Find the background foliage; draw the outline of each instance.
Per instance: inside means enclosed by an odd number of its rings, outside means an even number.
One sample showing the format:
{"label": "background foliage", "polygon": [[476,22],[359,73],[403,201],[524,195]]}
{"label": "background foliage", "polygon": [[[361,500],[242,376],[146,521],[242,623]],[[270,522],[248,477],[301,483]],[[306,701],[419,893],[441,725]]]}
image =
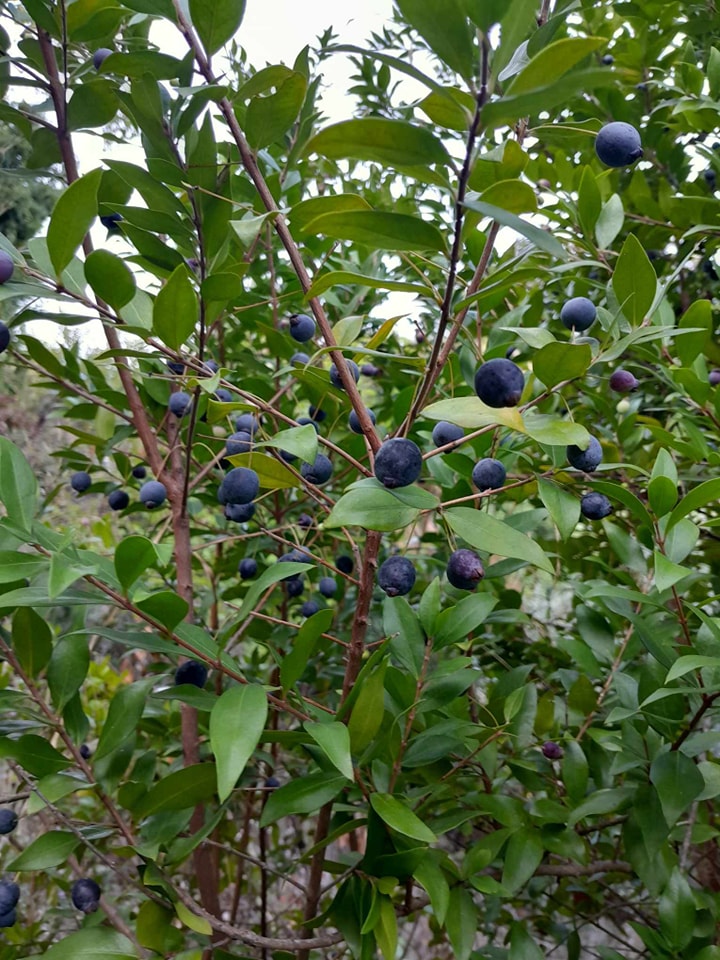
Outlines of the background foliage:
{"label": "background foliage", "polygon": [[[342,957],[535,958],[551,956],[718,958],[717,702],[720,695],[718,391],[708,374],[720,361],[714,318],[717,288],[720,59],[713,2],[398,0],[394,19],[363,48],[337,47],[330,31],[292,63],[250,68],[242,52],[242,0],[25,1],[0,3],[3,153],[38,178],[9,220],[0,208],[0,247],[14,257],[14,277],[0,288],[0,310],[13,335],[4,357],[0,449],[1,737],[6,802],[21,815],[20,828],[2,840],[2,870],[20,883],[19,923],[3,930],[0,957]],[[415,439],[425,455],[421,483],[389,492],[371,476],[380,441],[398,433]],[[527,376],[520,408],[491,410],[473,394],[478,364],[509,352]],[[255,516],[239,526],[226,520],[216,494],[227,466],[251,465],[262,481]],[[633,169],[607,169],[594,157],[593,136],[610,119],[639,128],[645,156]],[[108,348],[98,355],[45,344],[22,328],[38,316],[66,326],[102,323]],[[324,61],[348,51],[356,70],[344,120],[328,123],[318,102]],[[482,553],[487,576],[473,594],[451,588],[443,574],[450,551],[464,545]],[[396,551],[413,560],[418,578],[408,598],[386,598],[375,582],[377,564]],[[588,336],[572,336],[558,320],[563,302],[582,294],[599,306]],[[40,403],[62,432],[49,467],[24,412]],[[469,474],[482,456],[501,458],[509,477],[503,490],[478,495]],[[602,442],[604,463],[589,477],[567,466],[566,444],[587,445],[590,433]],[[94,170],[79,169],[72,136],[89,130],[106,139],[106,160]],[[82,917],[67,896],[76,876],[93,877],[104,891],[99,911]],[[261,420],[250,452],[224,456],[236,416],[252,410]],[[167,503],[150,513],[138,501],[140,463],[167,487]],[[287,317],[312,312],[319,332],[298,362]],[[375,320],[373,310],[395,292],[415,295],[411,320]],[[614,512],[600,523],[581,519],[579,497],[592,489],[609,496]],[[211,669],[205,686],[173,685],[173,671],[188,655]],[[462,446],[436,450],[430,432],[440,418],[465,428]],[[301,475],[320,451],[332,459],[333,477],[318,488]],[[609,375],[621,364],[641,385],[623,398],[609,389]],[[136,163],[114,158],[113,143],[135,136],[145,157]],[[166,407],[179,388],[193,396],[192,413],[179,420]],[[56,179],[65,181],[42,236],[33,236]],[[172,57],[155,40],[176,27],[188,52]],[[77,469],[92,474],[90,490],[75,497],[67,482]],[[129,508],[114,514],[104,498],[119,487],[131,494]],[[298,423],[312,404],[328,414],[318,426]],[[239,580],[240,559],[257,560],[257,578]],[[95,250],[89,232],[100,216],[109,230]],[[342,357],[367,366],[356,388]],[[285,577],[301,574],[304,594],[291,598]],[[328,574],[339,584],[333,599],[316,592]],[[340,365],[344,390],[330,384],[329,362]],[[300,608],[312,596],[321,609],[305,618]],[[424,91],[408,101],[406,77]],[[364,433],[347,427],[354,408]],[[293,548],[299,563],[276,563]],[[111,49],[96,69],[93,51]]]}

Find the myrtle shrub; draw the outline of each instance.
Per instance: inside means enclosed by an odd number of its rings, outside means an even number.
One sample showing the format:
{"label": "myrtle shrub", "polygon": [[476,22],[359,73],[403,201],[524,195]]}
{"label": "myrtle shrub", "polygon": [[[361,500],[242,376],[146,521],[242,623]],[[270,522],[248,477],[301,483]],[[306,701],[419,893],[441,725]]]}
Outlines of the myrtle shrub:
{"label": "myrtle shrub", "polygon": [[[52,411],[54,466],[38,461],[36,443],[10,426],[0,438],[1,754],[0,959],[322,957],[532,960],[546,956],[718,960],[720,868],[716,820],[720,631],[718,566],[720,381],[716,325],[720,69],[713,2],[551,0],[397,0],[392,20],[362,48],[336,44],[330,31],[292,63],[250,68],[242,49],[244,0],[23,0],[0,4],[0,119],[22,143],[30,176],[63,183],[44,234],[17,243],[0,235],[0,344],[6,407],[38,404],[26,395],[42,389]],[[344,119],[332,123],[321,113],[322,65],[343,53],[355,66]],[[23,324],[37,318],[104,333],[103,351],[45,344]],[[78,134],[103,138],[103,162],[85,170]],[[187,52],[172,56],[157,45],[174,32]],[[386,317],[400,294],[412,314]]]}

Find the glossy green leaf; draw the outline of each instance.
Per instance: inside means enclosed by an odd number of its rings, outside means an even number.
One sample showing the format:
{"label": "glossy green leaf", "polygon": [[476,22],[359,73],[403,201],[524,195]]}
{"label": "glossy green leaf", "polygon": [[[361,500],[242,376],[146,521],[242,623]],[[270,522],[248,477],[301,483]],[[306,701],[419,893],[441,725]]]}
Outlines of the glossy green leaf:
{"label": "glossy green leaf", "polygon": [[680,502],[673,510],[667,522],[667,530],[690,513],[710,503],[720,499],[720,479],[710,479],[693,488]]}
{"label": "glossy green leaf", "polygon": [[[341,193],[337,194],[314,197],[301,201],[291,208],[289,217],[294,229],[301,233],[305,232],[309,224],[318,218],[329,213],[363,210],[367,211],[373,208],[361,195]],[[320,278],[316,281],[320,283]]]}
{"label": "glossy green leaf", "polygon": [[657,279],[655,271],[644,249],[634,233],[629,233],[616,262],[612,280],[613,290],[624,314],[634,326],[641,324],[654,301],[657,288]]}
{"label": "glossy green leaf", "polygon": [[136,601],[136,605],[144,612],[170,630],[175,629],[186,617],[188,610],[188,603],[174,591],[165,590],[150,595],[142,600]]}
{"label": "glossy green leaf", "polygon": [[210,740],[217,767],[217,788],[220,801],[224,802],[230,795],[260,739],[267,716],[267,696],[260,684],[244,684],[232,687],[223,693],[212,709],[210,717]]}
{"label": "glossy green leaf", "polygon": [[47,678],[53,703],[57,709],[62,710],[77,692],[85,679],[89,668],[90,656],[87,637],[81,634],[74,634],[60,638],[54,647],[47,671]]}
{"label": "glossy green leaf", "polygon": [[416,293],[420,296],[432,296],[432,291],[430,287],[406,281],[397,281],[369,276],[365,276],[347,271],[333,271],[321,275],[315,280],[306,294],[306,299],[318,296],[327,290],[337,286],[356,286],[395,291]]}
{"label": "glossy green leaf", "polygon": [[306,620],[294,637],[291,648],[282,659],[280,667],[280,679],[284,691],[289,690],[302,676],[312,657],[322,634],[328,630],[332,622],[334,614],[331,609],[322,609]]}
{"label": "glossy green leaf", "polygon": [[34,471],[19,448],[5,437],[0,437],[0,501],[4,506],[11,521],[24,531],[30,531],[37,507],[37,482]]}
{"label": "glossy green leaf", "polygon": [[513,214],[537,212],[537,201],[535,192],[530,185],[520,180],[501,180],[490,185],[480,196],[480,202],[496,206]]}
{"label": "glossy green leaf", "polygon": [[179,76],[183,69],[183,60],[152,50],[140,50],[132,53],[113,53],[102,62],[99,72],[105,75],[116,74],[130,78],[142,79],[148,74],[156,80],[173,79]]}
{"label": "glossy green leaf", "polygon": [[390,828],[403,835],[425,843],[431,843],[436,841],[436,836],[416,814],[399,798],[388,794],[374,793],[369,797],[373,809],[378,815]]}
{"label": "glossy green leaf", "polygon": [[450,902],[446,920],[448,936],[453,949],[453,955],[456,960],[468,960],[473,947],[478,926],[478,910],[469,892],[463,886],[454,886],[450,892]]}
{"label": "glossy green leaf", "polygon": [[99,249],[91,252],[85,261],[84,268],[86,278],[97,297],[117,310],[129,303],[135,295],[136,289],[136,284],[134,276],[122,259],[106,250]]}
{"label": "glossy green leaf", "polygon": [[318,133],[306,144],[305,154],[313,153],[333,159],[349,158],[405,167],[447,162],[448,156],[445,147],[428,129],[399,120],[368,117],[360,119],[342,121],[326,127]]}
{"label": "glossy green leaf", "polygon": [[424,408],[422,412],[423,416],[433,420],[445,420],[469,430],[479,429],[486,426],[499,425],[524,433],[525,429],[522,416],[515,407],[501,408],[493,408],[486,406],[477,396],[467,396],[454,399],[438,401]]}
{"label": "glossy green leaf", "polygon": [[601,249],[608,249],[623,227],[625,214],[622,201],[618,194],[613,193],[602,206],[595,225],[595,234],[598,245]]}
{"label": "glossy green leaf", "polygon": [[554,446],[565,446],[569,444],[574,444],[585,448],[589,441],[590,435],[588,431],[583,425],[567,420],[561,420],[556,416],[532,414],[528,413],[524,419],[525,432],[533,439],[539,443]]}
{"label": "glossy green leaf", "polygon": [[705,350],[712,334],[713,327],[712,310],[711,300],[701,299],[695,301],[683,314],[678,323],[680,329],[690,328],[698,331],[676,338],[675,343],[675,350],[683,365],[690,366],[697,356]]}
{"label": "glossy green leaf", "polygon": [[656,588],[661,592],[670,588],[693,572],[689,569],[673,562],[658,550],[654,550],[654,576]]}
{"label": "glossy green leaf", "polygon": [[156,297],[153,310],[153,331],[168,346],[176,351],[186,342],[194,330],[198,321],[199,311],[197,298],[189,277],[188,268],[183,264],[175,269]]}
{"label": "glossy green leaf", "polygon": [[293,575],[304,573],[313,567],[310,563],[283,562],[271,566],[264,570],[258,579],[253,581],[237,614],[238,621],[244,620],[250,613],[259,599],[270,586]]}
{"label": "glossy green leaf", "polygon": [[425,650],[425,637],[416,614],[405,597],[387,597],[383,601],[383,631],[388,640],[393,659],[399,663],[415,680],[420,676]]}
{"label": "glossy green leaf", "polygon": [[689,883],[680,868],[676,867],[671,874],[670,879],[661,896],[658,903],[658,913],[660,924],[660,929],[664,936],[675,949],[681,949],[687,946],[693,938],[696,913],[695,899]]}
{"label": "glossy green leaf", "polygon": [[533,372],[546,387],[551,388],[564,381],[571,380],[582,377],[589,367],[592,361],[592,352],[589,344],[575,344],[564,342],[553,342],[544,346],[533,355]]}
{"label": "glossy green leaf", "polygon": [[405,505],[389,491],[372,487],[360,487],[345,494],[337,501],[330,514],[323,522],[323,528],[328,529],[345,526],[359,526],[370,530],[388,531],[407,526],[414,521],[419,511],[414,507]]}
{"label": "glossy green leaf", "polygon": [[275,790],[271,793],[264,808],[260,821],[260,826],[266,826],[285,816],[293,814],[306,814],[315,813],[326,803],[334,799],[347,784],[347,780],[343,775],[332,776],[323,771],[306,775],[294,780]]}
{"label": "glossy green leaf", "polygon": [[98,168],[75,181],[60,195],[52,213],[47,234],[47,248],[58,278],[69,264],[98,214],[97,195],[103,171]]}
{"label": "glossy green leaf", "polygon": [[9,871],[43,870],[58,866],[64,863],[81,841],[73,832],[55,830],[41,835],[31,842],[22,852],[6,866]]}
{"label": "glossy green leaf", "polygon": [[505,92],[509,97],[547,86],[562,77],[586,57],[599,48],[606,46],[607,40],[602,37],[567,37],[548,45],[533,57],[527,65],[513,80]]}
{"label": "glossy green leaf", "polygon": [[0,551],[0,584],[11,583],[25,579],[31,579],[47,568],[47,560],[39,555],[27,554],[16,551]]}
{"label": "glossy green leaf", "polygon": [[567,539],[571,534],[580,518],[580,500],[560,485],[544,478],[538,476],[538,493],[543,503],[547,509],[563,540]]}
{"label": "glossy green leaf", "polygon": [[103,725],[94,758],[96,761],[109,754],[120,746],[133,734],[143,712],[147,699],[148,694],[154,683],[153,677],[120,687],[115,694],[109,706],[107,717]]}
{"label": "glossy green leaf", "polygon": [[11,757],[15,760],[31,775],[38,778],[59,772],[71,765],[72,761],[68,760],[59,752],[43,737],[33,734],[26,734],[16,739],[0,738],[0,757]]}
{"label": "glossy green leaf", "polygon": [[47,807],[46,801],[52,804],[82,789],[91,789],[91,784],[77,776],[58,773],[41,778],[36,785],[36,789],[27,800],[26,812],[29,816]]}
{"label": "glossy green leaf", "polygon": [[468,80],[473,76],[476,58],[473,40],[473,32],[462,0],[397,0],[397,4],[404,18],[417,30],[437,56],[453,70]]}
{"label": "glossy green leaf", "polygon": [[233,37],[239,28],[243,18],[246,4],[245,0],[218,0],[212,3],[207,3],[203,0],[190,0],[189,7],[192,23],[195,28],[207,54],[211,56]]}
{"label": "glossy green leaf", "polygon": [[443,251],[445,247],[445,239],[439,229],[430,221],[406,214],[371,210],[367,211],[353,211],[325,214],[310,222],[307,227],[307,232],[341,240],[353,241],[377,249],[405,251]]}
{"label": "glossy green leaf", "polygon": [[523,236],[541,250],[562,261],[567,260],[567,254],[561,243],[549,232],[499,207],[477,200],[471,201],[466,199],[464,206],[473,211],[491,219],[504,226],[508,227]]}
{"label": "glossy green leaf", "polygon": [[25,672],[32,678],[36,677],[47,665],[52,653],[52,634],[48,623],[30,607],[21,607],[14,613],[12,621],[12,644],[19,662]]}
{"label": "glossy green leaf", "polygon": [[40,956],[45,960],[96,960],[101,957],[105,960],[136,960],[136,955],[131,943],[127,938],[110,928],[102,926],[93,926],[68,935],[52,946]]}
{"label": "glossy green leaf", "polygon": [[307,80],[301,73],[292,72],[272,95],[254,97],[248,105],[245,124],[245,130],[250,146],[255,149],[269,145],[282,137],[295,121],[304,101],[307,87]]}
{"label": "glossy green leaf", "polygon": [[313,463],[318,453],[318,434],[314,427],[308,423],[299,427],[293,427],[280,431],[272,439],[256,446],[269,446],[281,450],[299,457],[307,463]]}
{"label": "glossy green leaf", "polygon": [[368,677],[364,678],[360,692],[353,707],[348,725],[353,753],[359,754],[371,743],[383,724],[384,710],[384,679],[388,660],[384,660]]}
{"label": "glossy green leaf", "polygon": [[436,619],[434,631],[434,640],[436,648],[465,639],[483,622],[496,606],[498,602],[497,598],[488,593],[472,593],[453,606],[439,613]]}
{"label": "glossy green leaf", "polygon": [[562,762],[562,778],[569,797],[575,801],[582,800],[586,793],[589,776],[588,761],[582,748],[577,741],[571,740],[565,744],[564,755]]}
{"label": "glossy green leaf", "polygon": [[144,573],[146,569],[156,563],[158,558],[155,545],[148,539],[141,536],[133,535],[122,540],[118,545],[115,552],[114,563],[117,576],[125,591]]}
{"label": "glossy green leaf", "polygon": [[650,770],[650,780],[654,784],[660,799],[667,824],[672,828],[686,807],[704,790],[704,780],[693,761],[678,750],[661,753],[653,760]]}
{"label": "glossy green leaf", "polygon": [[483,512],[464,507],[456,507],[446,511],[444,515],[455,533],[477,549],[504,557],[513,557],[530,563],[550,573],[554,572],[552,564],[540,546],[524,534],[502,521]]}
{"label": "glossy green leaf", "polygon": [[319,746],[328,759],[341,774],[349,780],[353,779],[353,766],[351,757],[350,738],[347,726],[342,723],[334,721],[320,723],[307,721],[304,725],[306,731]]}
{"label": "glossy green leaf", "polygon": [[543,857],[543,846],[539,833],[532,829],[521,829],[511,836],[506,850],[501,883],[508,891],[516,894],[528,881],[533,876]]}
{"label": "glossy green leaf", "polygon": [[582,175],[578,191],[578,209],[579,219],[586,236],[592,236],[594,227],[600,215],[602,207],[602,197],[594,174],[591,166],[585,166]]}
{"label": "glossy green leaf", "polygon": [[191,807],[208,800],[216,793],[217,783],[215,763],[198,763],[181,769],[167,775],[154,785],[133,809],[137,816],[145,817],[159,812],[180,810]]}
{"label": "glossy green leaf", "polygon": [[212,933],[212,926],[208,920],[189,910],[179,899],[174,905],[178,917],[182,923],[190,929],[205,936],[210,936]]}

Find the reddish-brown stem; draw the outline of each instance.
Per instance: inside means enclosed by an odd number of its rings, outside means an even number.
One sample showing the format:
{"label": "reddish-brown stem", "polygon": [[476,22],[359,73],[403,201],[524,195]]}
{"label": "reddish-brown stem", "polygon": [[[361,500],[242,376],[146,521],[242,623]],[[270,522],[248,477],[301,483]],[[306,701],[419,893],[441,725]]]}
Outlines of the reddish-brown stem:
{"label": "reddish-brown stem", "polygon": [[[305,923],[315,918],[320,898],[320,893],[325,854],[324,841],[328,832],[332,808],[332,801],[323,806],[319,811],[314,840],[314,846],[319,847],[312,858],[307,889],[307,894],[303,918]],[[310,952],[309,948],[298,951],[298,960],[308,960]],[[303,933],[309,937],[310,932],[309,927],[303,927]]]}

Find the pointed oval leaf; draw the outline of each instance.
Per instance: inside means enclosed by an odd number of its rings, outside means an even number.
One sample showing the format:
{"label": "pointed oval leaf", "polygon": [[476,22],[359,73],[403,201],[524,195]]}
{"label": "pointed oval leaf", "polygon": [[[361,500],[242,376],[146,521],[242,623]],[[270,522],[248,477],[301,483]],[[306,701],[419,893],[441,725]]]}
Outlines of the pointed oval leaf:
{"label": "pointed oval leaf", "polygon": [[343,775],[329,776],[327,772],[323,771],[310,774],[288,783],[272,792],[267,801],[260,820],[260,826],[266,826],[285,816],[293,814],[315,813],[326,803],[334,799],[347,784],[347,780]]}
{"label": "pointed oval leaf", "polygon": [[217,784],[220,801],[224,802],[231,793],[258,743],[262,734],[267,716],[267,696],[260,684],[244,684],[228,689],[215,704],[210,715],[210,740],[217,767]]}
{"label": "pointed oval leaf", "polygon": [[565,380],[573,380],[583,375],[590,366],[592,359],[592,352],[589,344],[575,344],[564,342],[552,342],[542,347],[533,357],[533,371],[538,378],[546,387],[551,388]]}
{"label": "pointed oval leaf", "polygon": [[81,634],[73,634],[59,639],[53,650],[47,670],[47,679],[53,703],[61,711],[77,692],[85,679],[88,671],[90,658],[87,635]]}
{"label": "pointed oval leaf", "polygon": [[645,318],[654,301],[657,289],[657,279],[655,271],[642,245],[634,234],[630,232],[626,239],[615,266],[612,281],[613,289],[623,313],[634,326],[638,326]]}
{"label": "pointed oval leaf", "polygon": [[441,251],[445,250],[445,241],[439,229],[432,223],[411,215],[370,210],[334,213],[322,215],[309,223],[306,231],[337,239],[352,241],[378,249],[418,251],[428,250]]}
{"label": "pointed oval leaf", "polygon": [[120,688],[115,694],[108,710],[108,714],[103,726],[94,758],[98,760],[112,752],[131,736],[141,716],[150,690],[154,682],[154,678],[149,678]]}
{"label": "pointed oval leaf", "polygon": [[114,930],[101,926],[94,926],[68,935],[52,946],[40,956],[43,960],[96,960],[101,957],[105,960],[136,960],[137,955],[128,939]]}
{"label": "pointed oval leaf", "polygon": [[305,729],[319,746],[330,761],[342,775],[351,781],[354,775],[350,749],[350,738],[347,726],[342,723],[335,721],[325,723],[311,722],[304,723]]}
{"label": "pointed oval leaf", "polygon": [[192,22],[199,36],[207,54],[211,56],[233,37],[241,25],[245,10],[246,0],[213,0],[212,4],[204,0],[190,0],[189,7]]}
{"label": "pointed oval leaf", "polygon": [[87,257],[84,265],[85,277],[96,295],[115,309],[118,310],[130,302],[136,294],[136,284],[134,276],[122,259],[106,250],[99,249],[94,251]]}
{"label": "pointed oval leaf", "polygon": [[508,524],[491,516],[484,512],[462,507],[457,507],[446,511],[444,515],[454,531],[474,547],[488,553],[504,557],[511,557],[528,562],[548,572],[553,574],[553,565],[540,546],[534,541]]}
{"label": "pointed oval leaf", "polygon": [[436,841],[437,837],[415,813],[398,798],[389,794],[373,793],[370,798],[371,804],[374,810],[378,815],[390,828],[403,835],[425,843],[431,843]]}
{"label": "pointed oval leaf", "polygon": [[153,786],[150,790],[132,810],[137,816],[144,817],[163,811],[171,811],[185,809],[208,800],[217,792],[216,768],[214,763],[198,763],[178,770],[166,776]]}
{"label": "pointed oval leaf", "polygon": [[37,481],[33,470],[23,454],[17,446],[4,437],[0,437],[0,500],[6,508],[8,516],[12,523],[26,531],[30,531],[37,507]]}
{"label": "pointed oval leaf", "polygon": [[198,307],[197,298],[189,276],[187,267],[183,264],[175,269],[156,297],[153,309],[153,331],[167,346],[177,350],[184,344],[193,332],[198,320]]}
{"label": "pointed oval leaf", "polygon": [[79,838],[73,833],[64,831],[52,831],[38,837],[24,849],[22,853],[7,865],[7,871],[43,870],[63,864],[80,842]]}
{"label": "pointed oval leaf", "polygon": [[121,584],[126,591],[146,569],[156,563],[158,558],[155,545],[147,538],[140,536],[131,536],[125,538],[116,548],[114,561],[116,573]]}
{"label": "pointed oval leaf", "polygon": [[405,167],[438,163],[443,164],[448,160],[447,152],[440,140],[424,127],[416,126],[405,121],[379,118],[364,118],[343,121],[324,128],[309,141],[304,149],[306,154],[314,153],[333,159],[349,158]]}
{"label": "pointed oval leaf", "polygon": [[61,193],[51,216],[47,237],[47,245],[49,254],[58,277],[68,265],[88,232],[93,221],[98,216],[97,195],[103,171],[99,168],[76,180],[65,190]]}

